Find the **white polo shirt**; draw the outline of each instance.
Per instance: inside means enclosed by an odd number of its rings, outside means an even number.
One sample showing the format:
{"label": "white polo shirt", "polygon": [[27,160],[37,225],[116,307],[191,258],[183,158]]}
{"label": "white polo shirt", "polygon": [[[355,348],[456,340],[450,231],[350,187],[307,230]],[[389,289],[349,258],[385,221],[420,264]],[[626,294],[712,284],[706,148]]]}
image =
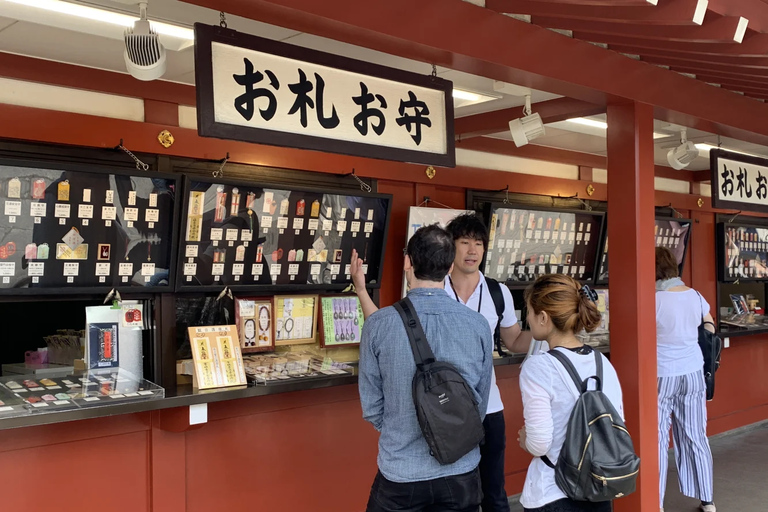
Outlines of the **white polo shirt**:
{"label": "white polo shirt", "polygon": [[[495,305],[487,285],[483,274],[479,272],[480,278],[477,286],[466,303],[462,300],[451,286],[450,275],[445,278],[444,287],[449,296],[483,315],[488,321],[492,335],[495,331],[498,318]],[[513,299],[509,289],[506,285],[499,283],[504,301],[504,309],[503,316],[500,326],[504,328],[511,327],[518,323],[515,311]],[[495,413],[504,410],[494,371],[492,377],[487,414]]]}

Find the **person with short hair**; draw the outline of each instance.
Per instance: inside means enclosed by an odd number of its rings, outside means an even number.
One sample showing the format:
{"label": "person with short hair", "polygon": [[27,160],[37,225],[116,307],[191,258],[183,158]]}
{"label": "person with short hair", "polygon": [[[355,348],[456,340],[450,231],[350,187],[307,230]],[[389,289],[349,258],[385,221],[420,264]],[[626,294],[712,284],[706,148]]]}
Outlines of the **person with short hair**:
{"label": "person with short hair", "polygon": [[[576,501],[568,497],[557,485],[554,470],[540,458],[546,455],[555,465],[565,441],[568,421],[580,394],[566,368],[554,356],[540,352],[528,358],[521,370],[520,383],[524,412],[524,426],[519,432],[518,440],[521,448],[535,457],[530,463],[520,501],[526,512],[611,512],[611,502],[599,503]],[[600,323],[601,317],[592,296],[595,292],[567,275],[559,274],[540,275],[524,292],[528,313],[527,318],[533,337],[538,340],[546,340],[550,347],[567,357],[584,380],[596,374],[595,355],[592,348],[578,340],[576,334],[583,329],[591,333]],[[603,369],[602,391],[623,419],[622,392],[615,369],[601,353]],[[594,380],[590,379],[590,389],[594,389]]]}
{"label": "person with short hair", "polygon": [[[363,417],[379,431],[378,470],[370,494],[366,512],[423,511],[432,510],[466,512],[476,512],[482,498],[479,470],[480,452],[479,446],[451,464],[442,465],[433,457],[420,429],[412,394],[412,382],[416,367],[406,329],[398,312],[391,305],[374,312],[364,323],[360,347],[359,386]],[[421,228],[411,237],[406,251],[404,268],[410,289],[408,294],[436,360],[453,364],[474,394],[481,417],[485,416],[491,383],[493,348],[492,336],[488,324],[480,314],[456,302],[444,291],[444,279],[453,267],[455,248],[452,237],[443,229],[435,225]]]}
{"label": "person with short hair", "polygon": [[[445,228],[455,242],[455,257],[452,271],[445,277],[444,288],[449,297],[482,315],[493,333],[498,325],[501,340],[511,352],[527,353],[531,340],[530,332],[522,332],[515,311],[515,306],[510,290],[502,283],[500,288],[504,304],[502,318],[499,318],[486,278],[479,269],[489,242],[488,229],[477,215],[470,213],[456,216]],[[486,417],[483,423],[486,437],[481,449],[480,471],[483,491],[482,512],[509,512],[510,508],[505,487],[505,473],[504,469],[506,442],[506,428],[502,401],[495,374],[492,370],[491,388]],[[365,278],[362,272],[362,262],[353,249],[351,265],[352,279],[366,317],[378,309],[365,289]]]}
{"label": "person with short hair", "polygon": [[709,305],[697,291],[685,285],[679,277],[679,265],[673,253],[667,248],[657,247],[655,253],[656,281],[657,356],[660,486],[660,503],[662,512],[666,488],[668,465],[669,432],[672,427],[673,438],[680,490],[684,495],[701,501],[700,509],[704,512],[717,512],[713,500],[713,460],[707,436],[706,384],[703,371],[704,359],[698,343],[698,329],[702,321],[712,322],[704,327],[711,332],[715,331]]}

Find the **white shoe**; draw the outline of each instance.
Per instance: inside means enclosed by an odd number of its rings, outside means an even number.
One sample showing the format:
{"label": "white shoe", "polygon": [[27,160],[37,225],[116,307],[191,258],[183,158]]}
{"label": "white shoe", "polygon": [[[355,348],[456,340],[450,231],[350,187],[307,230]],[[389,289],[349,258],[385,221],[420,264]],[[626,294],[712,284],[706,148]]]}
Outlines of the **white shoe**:
{"label": "white shoe", "polygon": [[702,512],[716,512],[716,508],[714,504],[709,504],[707,505],[701,505],[700,509],[701,507]]}

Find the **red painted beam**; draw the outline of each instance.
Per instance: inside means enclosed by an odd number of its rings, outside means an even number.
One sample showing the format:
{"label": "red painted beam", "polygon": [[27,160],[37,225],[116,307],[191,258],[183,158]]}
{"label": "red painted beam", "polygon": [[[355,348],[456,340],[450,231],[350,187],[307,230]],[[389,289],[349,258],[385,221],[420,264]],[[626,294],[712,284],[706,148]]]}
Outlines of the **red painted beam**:
{"label": "red painted beam", "polygon": [[653,25],[618,23],[611,21],[566,19],[548,16],[533,16],[530,23],[548,28],[603,34],[631,36],[638,38],[668,41],[677,41],[711,43],[720,43],[736,41],[737,28],[740,20],[738,17],[725,17],[709,13],[701,26],[695,25]]}
{"label": "red painted beam", "polygon": [[[588,43],[563,37],[559,34],[459,0],[370,0],[362,10],[356,0],[196,0],[185,0],[190,3],[420,61],[431,63],[461,71],[555,93],[602,105],[610,97],[622,97],[653,105],[656,119],[692,126],[706,126],[715,133],[760,144],[768,144],[768,105],[756,105],[754,101],[642,62],[638,62]],[[525,48],[527,51],[510,51],[509,48]]]}
{"label": "red painted beam", "polygon": [[706,43],[682,41],[668,41],[642,38],[616,34],[607,34],[578,31],[573,31],[573,38],[587,41],[612,45],[620,45],[651,49],[662,49],[670,51],[685,52],[694,54],[715,55],[723,54],[728,55],[753,56],[762,57],[768,54],[768,34],[755,32],[748,29],[742,43],[731,42],[719,43]]}
{"label": "red painted beam", "polygon": [[195,89],[193,86],[158,80],[148,82],[138,80],[127,74],[97,69],[7,53],[0,52],[0,76],[16,79],[61,86],[154,100],[184,105],[196,105]]}
{"label": "red painted beam", "polygon": [[[506,109],[464,117],[455,120],[454,127],[456,139],[464,139],[502,132],[509,129],[509,121],[521,117],[523,113],[523,107],[514,107]],[[604,113],[605,107],[569,98],[559,98],[533,104],[532,111],[540,115],[545,124],[576,117],[580,117]]]}
{"label": "red painted beam", "polygon": [[642,61],[654,64],[664,65],[672,67],[683,67],[693,69],[698,69],[704,71],[710,70],[729,74],[735,77],[739,76],[768,77],[768,67],[762,67],[746,66],[735,64],[728,64],[704,62],[699,62],[667,56],[651,54],[646,54],[641,56]]}
{"label": "red painted beam", "polygon": [[759,78],[741,77],[734,77],[727,73],[720,73],[712,71],[697,70],[677,67],[673,68],[680,72],[696,74],[697,79],[709,83],[716,83],[714,84],[728,83],[736,85],[755,86],[764,86],[768,85],[768,81]]}
{"label": "red painted beam", "polygon": [[539,0],[486,0],[486,8],[502,13],[519,14],[554,17],[568,19],[595,20],[610,20],[617,23],[636,23],[670,25],[692,24],[697,6],[705,0],[669,0],[659,5],[654,5],[647,3],[640,5],[632,5],[612,3],[605,5],[565,4],[557,2],[546,2]]}
{"label": "red painted beam", "polygon": [[708,9],[721,15],[728,16],[740,16],[748,19],[750,27],[754,30],[760,32],[764,32],[768,31],[768,10],[765,3],[761,0],[709,0]]}
{"label": "red painted beam", "polygon": [[657,49],[650,49],[640,48],[633,46],[613,45],[609,45],[609,49],[624,53],[634,54],[642,56],[669,57],[674,59],[706,64],[715,63],[748,68],[768,68],[768,57],[764,56],[760,57],[732,55],[711,55],[687,53]]}

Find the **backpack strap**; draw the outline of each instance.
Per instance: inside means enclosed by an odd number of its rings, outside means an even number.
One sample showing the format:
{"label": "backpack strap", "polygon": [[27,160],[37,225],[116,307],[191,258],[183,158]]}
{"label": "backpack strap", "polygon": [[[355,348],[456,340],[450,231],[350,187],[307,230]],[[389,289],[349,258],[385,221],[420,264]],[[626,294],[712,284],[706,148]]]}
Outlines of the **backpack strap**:
{"label": "backpack strap", "polygon": [[497,321],[493,335],[495,347],[500,356],[505,356],[502,347],[500,329],[505,307],[505,302],[500,283],[493,278],[485,277],[486,284],[488,285],[488,289],[494,304],[497,316]]}
{"label": "backpack strap", "polygon": [[406,297],[392,305],[400,315],[406,330],[415,362],[419,370],[424,366],[435,362],[435,357],[429,345],[422,326],[418,318],[415,314],[415,309],[410,299]]}

